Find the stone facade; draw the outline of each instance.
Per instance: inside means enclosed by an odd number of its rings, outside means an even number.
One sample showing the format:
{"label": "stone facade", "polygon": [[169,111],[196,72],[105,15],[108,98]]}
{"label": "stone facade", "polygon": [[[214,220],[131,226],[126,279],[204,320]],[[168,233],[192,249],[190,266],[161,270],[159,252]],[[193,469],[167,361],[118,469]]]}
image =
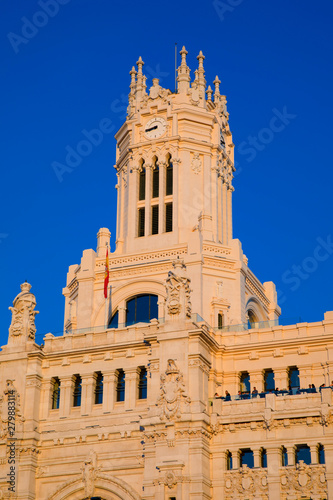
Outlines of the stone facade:
{"label": "stone facade", "polygon": [[[97,234],[97,250],[84,250],[80,264],[70,265],[65,289],[64,335],[47,334],[40,346],[35,339],[36,300],[28,283],[21,285],[22,292],[14,299],[8,342],[0,352],[0,497],[27,500],[65,500],[102,499],[140,500],[333,499],[333,405],[330,384],[333,379],[333,312],[326,312],[322,322],[280,326],[276,291],[273,282],[261,283],[250,270],[239,241],[232,237],[233,147],[225,96],[221,95],[219,77],[214,79],[214,90],[206,86],[202,52],[198,56],[198,66],[192,83],[183,47],[176,94],[162,88],[156,78],[148,92],[141,57],[132,71],[127,119],[117,134],[117,190],[118,198],[116,251],[109,254],[109,298],[104,298],[106,251],[110,244],[110,231],[103,227]],[[228,391],[232,397],[220,398]]]}

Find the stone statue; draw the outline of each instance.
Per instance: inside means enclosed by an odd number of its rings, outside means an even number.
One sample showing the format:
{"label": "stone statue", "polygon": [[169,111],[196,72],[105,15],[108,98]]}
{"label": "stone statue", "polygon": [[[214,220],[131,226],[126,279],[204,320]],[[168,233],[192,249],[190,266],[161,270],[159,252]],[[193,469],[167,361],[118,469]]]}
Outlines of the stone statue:
{"label": "stone statue", "polygon": [[12,319],[9,331],[9,338],[8,343],[13,344],[20,344],[30,340],[31,341],[35,340],[36,327],[35,326],[35,317],[39,312],[34,310],[36,303],[36,297],[30,292],[31,286],[27,281],[21,285],[21,291],[13,301],[13,307],[9,307],[9,309],[12,313]]}
{"label": "stone statue", "polygon": [[166,281],[166,289],[167,295],[166,299],[167,313],[172,316],[181,314],[191,318],[191,312],[192,308],[190,298],[190,280],[187,276],[186,267],[184,261],[179,259],[172,262],[173,270],[169,272]]}

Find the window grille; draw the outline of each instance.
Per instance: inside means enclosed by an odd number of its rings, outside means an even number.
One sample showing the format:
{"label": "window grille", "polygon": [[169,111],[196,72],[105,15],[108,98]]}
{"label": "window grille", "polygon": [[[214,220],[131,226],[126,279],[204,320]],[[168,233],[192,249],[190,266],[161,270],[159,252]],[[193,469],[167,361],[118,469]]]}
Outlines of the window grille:
{"label": "window grille", "polygon": [[116,390],[117,394],[117,399],[116,397],[117,402],[123,402],[125,399],[125,374],[123,370],[121,369],[119,370],[118,371],[117,386]]}
{"label": "window grille", "polygon": [[166,170],[166,195],[172,195],[173,193],[173,166],[170,160],[169,161]]}
{"label": "window grille", "polygon": [[145,200],[145,192],[146,176],[146,172],[144,167],[143,166],[141,172],[140,170],[139,181],[139,200]]}
{"label": "window grille", "polygon": [[139,399],[147,399],[147,371],[145,367],[143,367],[140,369],[139,378],[139,387],[138,385],[139,392],[139,396],[138,394]]}
{"label": "window grille", "polygon": [[159,196],[159,168],[157,163],[156,162],[153,171],[152,179],[153,183],[152,188],[152,198],[155,198]]}
{"label": "window grille", "polygon": [[80,376],[81,375],[75,375],[74,378],[74,382],[73,401],[73,405],[74,407],[78,407],[81,406],[81,402],[82,384],[82,380]]}
{"label": "window grille", "polygon": [[152,205],[152,234],[158,234],[159,220],[159,207],[158,205],[154,205],[153,207]]}
{"label": "window grille", "polygon": [[145,208],[143,207],[138,209],[138,235],[139,237],[143,237],[145,233]]}
{"label": "window grille", "polygon": [[172,232],[173,228],[173,207],[172,203],[167,203],[165,209],[166,207],[166,226],[165,231],[168,232]]}

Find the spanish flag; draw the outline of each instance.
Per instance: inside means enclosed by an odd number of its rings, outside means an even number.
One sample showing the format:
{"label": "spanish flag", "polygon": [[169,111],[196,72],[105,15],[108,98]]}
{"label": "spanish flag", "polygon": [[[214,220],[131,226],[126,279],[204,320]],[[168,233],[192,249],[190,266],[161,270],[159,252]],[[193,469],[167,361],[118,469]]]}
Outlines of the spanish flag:
{"label": "spanish flag", "polygon": [[108,293],[109,275],[109,262],[108,253],[108,249],[107,247],[106,254],[106,259],[105,270],[104,287],[104,296],[106,300]]}

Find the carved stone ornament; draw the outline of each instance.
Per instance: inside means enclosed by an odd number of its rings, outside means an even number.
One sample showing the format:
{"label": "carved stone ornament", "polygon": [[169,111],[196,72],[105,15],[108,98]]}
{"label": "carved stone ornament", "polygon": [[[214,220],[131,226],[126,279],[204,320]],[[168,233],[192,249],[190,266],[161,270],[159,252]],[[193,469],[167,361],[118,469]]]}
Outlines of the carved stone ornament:
{"label": "carved stone ornament", "polygon": [[11,437],[11,431],[8,427],[8,403],[10,400],[15,411],[15,416],[16,432],[18,431],[25,420],[22,413],[21,408],[21,401],[20,395],[13,384],[13,380],[7,379],[6,382],[6,387],[4,391],[3,395],[0,396],[0,439],[3,439],[7,437]]}
{"label": "carved stone ornament", "polygon": [[36,331],[35,322],[35,317],[38,311],[34,311],[36,304],[36,299],[34,295],[30,293],[31,285],[26,282],[21,285],[21,291],[13,301],[13,307],[9,307],[9,309],[12,313],[12,319],[9,331],[9,343],[21,343],[30,340],[34,340]]}
{"label": "carved stone ornament", "polygon": [[160,408],[160,419],[163,420],[165,419],[170,420],[174,418],[180,418],[181,416],[183,405],[187,406],[191,401],[189,396],[188,398],[183,378],[183,374],[181,373],[173,359],[169,359],[166,371],[160,377],[160,396],[156,403]]}
{"label": "carved stone ornament", "polygon": [[267,471],[263,469],[256,470],[254,469],[249,469],[245,464],[239,469],[232,470],[225,473],[225,500],[238,499],[258,498],[263,499],[268,499],[268,494]]}
{"label": "carved stone ornament", "polygon": [[165,473],[164,480],[164,484],[170,489],[177,485],[177,479],[173,471],[171,470]]}
{"label": "carved stone ornament", "polygon": [[192,170],[195,174],[199,174],[201,172],[202,168],[202,161],[201,161],[199,153],[194,153],[191,165]]}
{"label": "carved stone ornament", "polygon": [[281,489],[284,494],[283,498],[289,498],[289,496],[295,496],[295,498],[300,498],[300,496],[304,496],[314,498],[327,498],[327,487],[325,471],[325,465],[307,465],[301,459],[296,466],[286,468],[281,475]]}
{"label": "carved stone ornament", "polygon": [[192,306],[190,299],[190,279],[187,277],[186,268],[184,261],[179,259],[173,261],[173,271],[169,271],[166,281],[166,292],[167,296],[166,299],[167,313],[170,315],[178,315],[181,313],[187,317],[191,317]]}
{"label": "carved stone ornament", "polygon": [[97,456],[95,451],[91,450],[89,455],[81,468],[83,482],[84,482],[85,493],[86,497],[90,497],[94,495],[95,486],[95,482],[96,476],[100,469],[97,465]]}

